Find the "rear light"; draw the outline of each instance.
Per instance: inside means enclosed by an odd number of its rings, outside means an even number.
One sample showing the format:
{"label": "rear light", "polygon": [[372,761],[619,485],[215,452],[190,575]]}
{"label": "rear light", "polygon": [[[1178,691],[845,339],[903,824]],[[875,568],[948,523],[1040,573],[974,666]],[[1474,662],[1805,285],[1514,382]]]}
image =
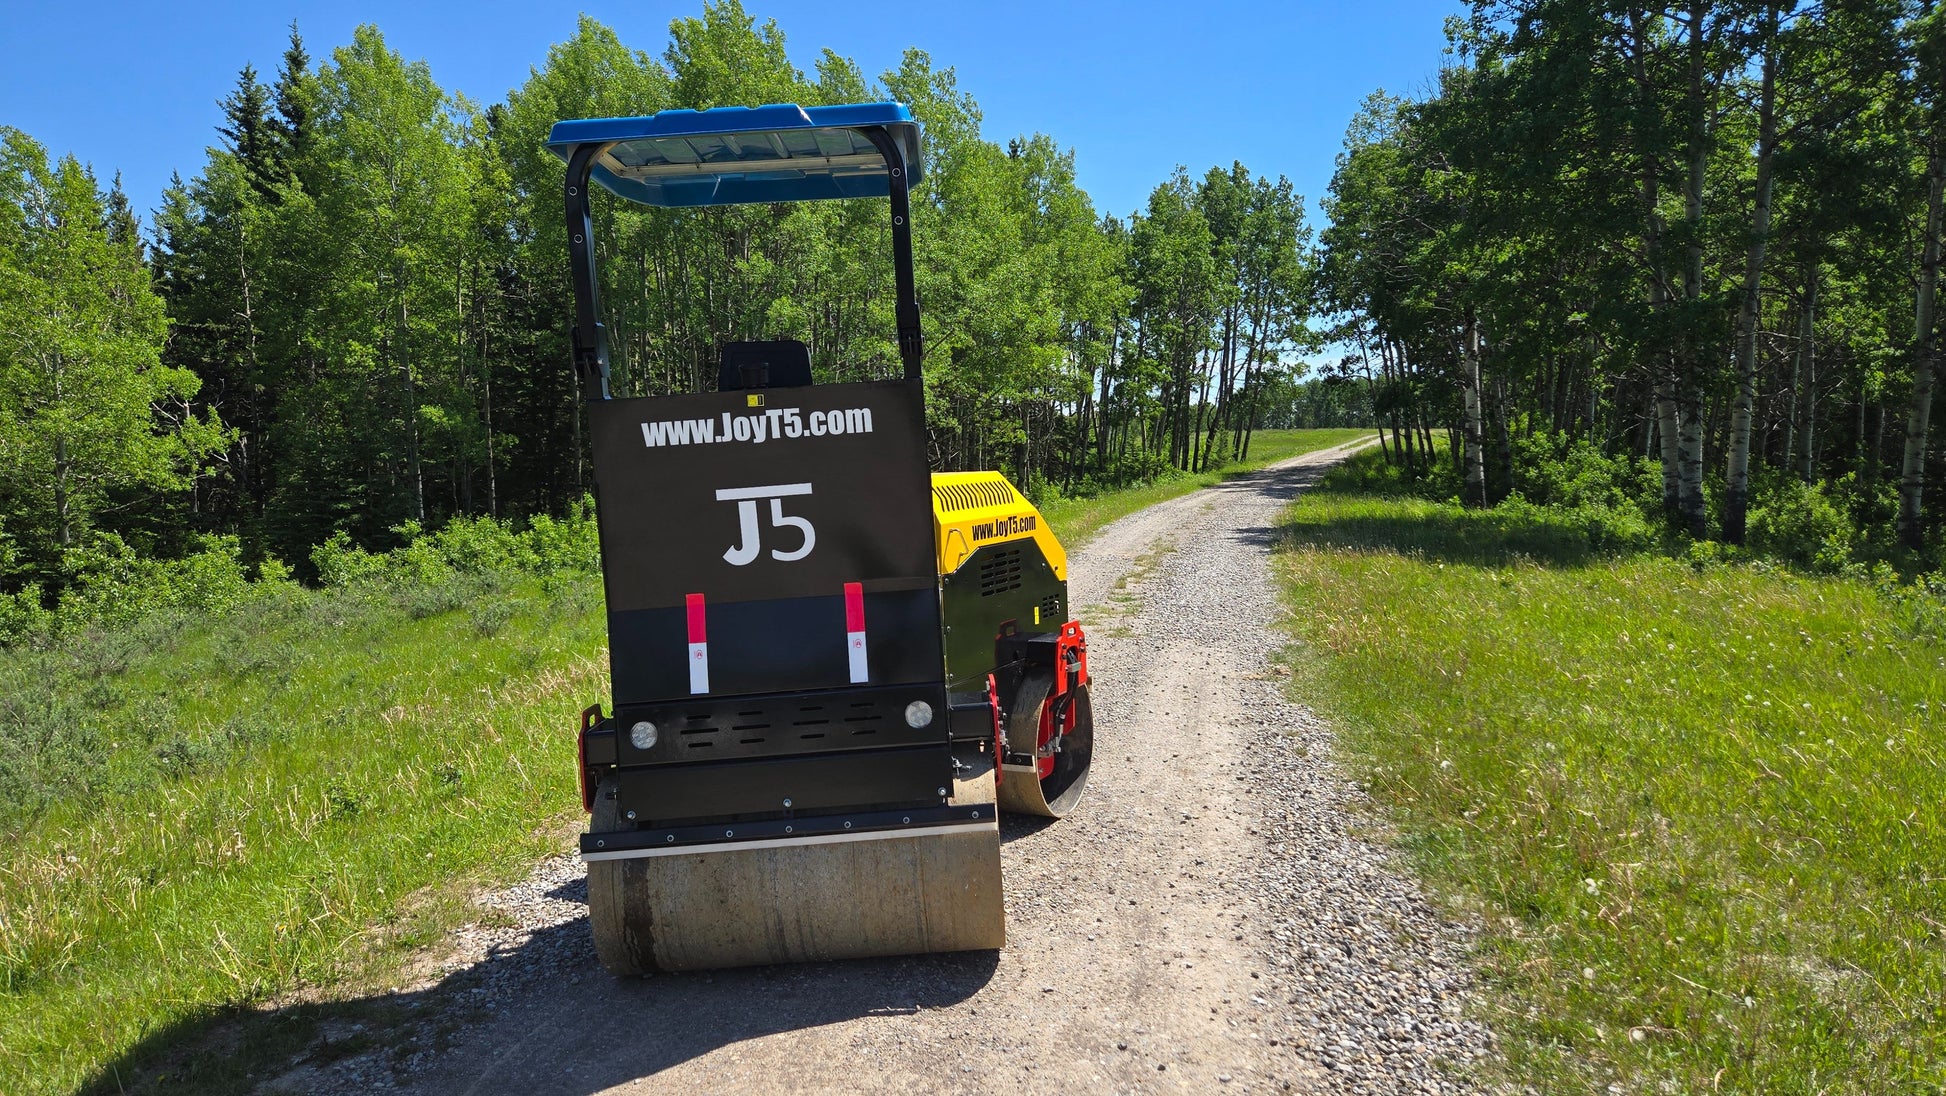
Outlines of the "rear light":
{"label": "rear light", "polygon": [[581,712],[581,727],[577,739],[577,766],[584,813],[592,813],[595,790],[594,774],[587,763],[586,750],[586,735],[603,721],[602,709],[598,703]]}

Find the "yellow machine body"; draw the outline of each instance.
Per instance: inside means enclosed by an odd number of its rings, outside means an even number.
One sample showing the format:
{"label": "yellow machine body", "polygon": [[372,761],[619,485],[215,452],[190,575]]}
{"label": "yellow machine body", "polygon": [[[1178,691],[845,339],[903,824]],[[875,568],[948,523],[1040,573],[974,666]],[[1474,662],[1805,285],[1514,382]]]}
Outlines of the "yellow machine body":
{"label": "yellow machine body", "polygon": [[932,474],[933,510],[941,576],[953,574],[981,547],[1031,539],[1059,581],[1067,580],[1065,551],[1036,508],[999,472],[955,472]]}

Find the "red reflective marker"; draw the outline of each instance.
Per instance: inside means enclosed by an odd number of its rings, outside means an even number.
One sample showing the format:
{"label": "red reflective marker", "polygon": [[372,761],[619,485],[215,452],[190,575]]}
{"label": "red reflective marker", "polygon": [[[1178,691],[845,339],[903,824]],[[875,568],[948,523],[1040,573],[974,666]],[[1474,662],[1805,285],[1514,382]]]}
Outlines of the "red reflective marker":
{"label": "red reflective marker", "polygon": [[844,592],[850,677],[851,683],[867,683],[868,671],[865,640],[864,608],[861,583],[854,582],[844,584]]}
{"label": "red reflective marker", "polygon": [[687,624],[689,647],[689,669],[690,687],[692,694],[703,694],[708,692],[708,668],[705,602],[703,593],[686,594]]}

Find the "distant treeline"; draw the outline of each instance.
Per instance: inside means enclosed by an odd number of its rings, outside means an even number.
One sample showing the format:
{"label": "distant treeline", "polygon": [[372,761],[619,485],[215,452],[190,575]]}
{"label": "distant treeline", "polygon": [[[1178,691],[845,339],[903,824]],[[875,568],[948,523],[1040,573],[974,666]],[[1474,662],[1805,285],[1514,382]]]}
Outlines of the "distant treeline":
{"label": "distant treeline", "polygon": [[1946,14],[1931,0],[1692,0],[1671,4],[1537,0],[1475,0],[1469,17],[1449,21],[1452,62],[1423,102],[1373,95],[1351,125],[1331,188],[1320,260],[1321,306],[1342,318],[1341,337],[1357,349],[1348,368],[1372,377],[1394,460],[1425,469],[1434,455],[1430,426],[1459,426],[1464,497],[1481,505],[1499,500],[1519,482],[1520,437],[1552,433],[1616,459],[1648,459],[1660,472],[1660,507],[1687,534],[1741,545],[1757,523],[1794,513],[1846,555],[1936,566],[1943,454],[1930,438],[1931,405],[1942,354],[1938,298],[1946,143]]}
{"label": "distant treeline", "polygon": [[[592,486],[567,340],[571,307],[560,193],[564,168],[543,144],[553,121],[738,104],[903,100],[924,124],[927,161],[914,215],[933,459],[938,468],[1003,467],[1036,491],[1082,491],[1220,463],[1245,448],[1254,422],[1337,422],[1296,412],[1291,363],[1310,346],[1311,238],[1290,183],[1253,176],[1240,164],[1195,178],[1180,169],[1130,218],[1103,216],[1074,182],[1072,154],[1040,133],[998,144],[981,137],[979,107],[917,49],[874,82],[851,60],[826,51],[808,74],[788,62],[781,32],[726,0],[676,22],[660,57],[627,47],[588,18],[503,102],[483,106],[441,89],[426,65],[404,61],[371,26],[315,64],[296,29],[273,77],[244,66],[201,169],[169,187],[146,246],[120,187],[6,129],[0,201],[0,590],[62,586],[81,548],[110,534],[142,556],[183,556],[211,535],[240,537],[244,559],[277,558],[308,569],[311,548],[341,531],[368,547],[397,544],[407,523],[433,529],[457,514],[509,518],[564,513]],[[693,390],[713,383],[720,344],[732,339],[801,338],[822,381],[890,375],[898,368],[884,203],[820,203],[671,212],[600,200],[597,245],[618,396]]]}

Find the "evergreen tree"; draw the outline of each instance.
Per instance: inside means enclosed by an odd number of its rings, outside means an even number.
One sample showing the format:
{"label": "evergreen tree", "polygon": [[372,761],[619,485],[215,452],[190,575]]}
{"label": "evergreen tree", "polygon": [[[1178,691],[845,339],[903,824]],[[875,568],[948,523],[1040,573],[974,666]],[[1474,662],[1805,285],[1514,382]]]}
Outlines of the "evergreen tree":
{"label": "evergreen tree", "polygon": [[277,134],[269,114],[270,90],[258,81],[254,67],[247,63],[239,73],[236,89],[220,103],[226,121],[217,131],[227,141],[228,150],[242,166],[250,183],[261,199],[272,197],[280,173],[277,163]]}
{"label": "evergreen tree", "polygon": [[276,117],[273,124],[276,142],[275,159],[284,177],[300,182],[296,175],[298,165],[306,163],[311,153],[312,137],[311,128],[313,89],[309,55],[294,20],[290,26],[288,45],[282,57],[280,70],[271,96]]}

